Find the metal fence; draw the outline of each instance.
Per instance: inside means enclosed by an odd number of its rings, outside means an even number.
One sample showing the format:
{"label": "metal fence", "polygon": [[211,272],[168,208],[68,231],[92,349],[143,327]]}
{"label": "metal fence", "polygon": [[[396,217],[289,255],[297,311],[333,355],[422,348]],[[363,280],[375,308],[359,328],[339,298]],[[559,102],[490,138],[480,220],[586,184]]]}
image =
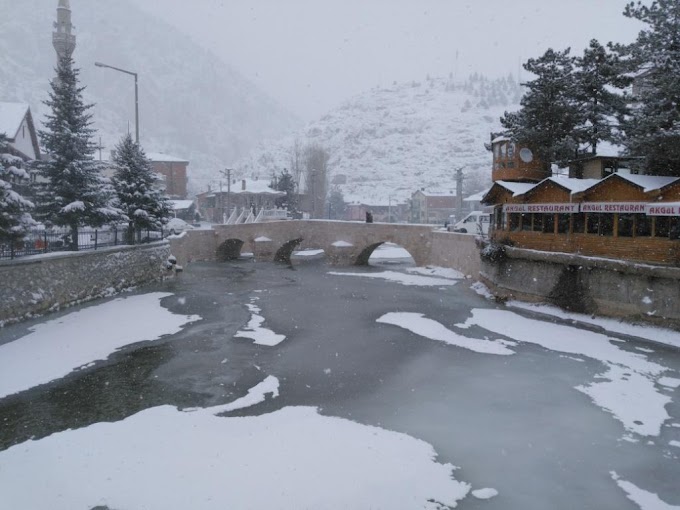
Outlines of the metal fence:
{"label": "metal fence", "polygon": [[[41,230],[43,231],[29,231],[22,239],[11,242],[0,242],[0,259],[12,259],[34,255],[56,252],[76,251],[73,245],[70,232]],[[78,244],[77,251],[82,251],[95,250],[115,246],[128,244],[124,229],[103,228],[105,229],[83,230],[78,230]],[[147,243],[157,241],[166,237],[168,232],[147,230],[142,232],[140,243]]]}

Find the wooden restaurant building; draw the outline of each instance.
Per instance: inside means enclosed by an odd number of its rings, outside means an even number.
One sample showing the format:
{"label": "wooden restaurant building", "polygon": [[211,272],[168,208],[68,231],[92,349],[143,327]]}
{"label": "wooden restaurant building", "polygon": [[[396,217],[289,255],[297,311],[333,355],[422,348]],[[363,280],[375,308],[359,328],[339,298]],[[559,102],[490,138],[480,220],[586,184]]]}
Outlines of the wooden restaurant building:
{"label": "wooden restaurant building", "polygon": [[[550,177],[539,180],[518,176],[515,167],[511,179],[497,179],[483,200],[484,205],[493,206],[491,239],[521,248],[654,263],[680,265],[680,178],[618,173],[613,173],[603,178],[590,179]],[[503,177],[498,170],[494,166],[494,177]]]}

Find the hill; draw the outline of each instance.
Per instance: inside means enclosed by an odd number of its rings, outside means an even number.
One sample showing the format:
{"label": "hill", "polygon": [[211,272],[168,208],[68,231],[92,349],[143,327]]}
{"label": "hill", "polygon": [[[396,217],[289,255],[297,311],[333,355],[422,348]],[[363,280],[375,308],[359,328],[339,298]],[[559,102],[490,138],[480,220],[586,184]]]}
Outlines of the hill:
{"label": "hill", "polygon": [[451,78],[428,78],[422,82],[397,83],[388,88],[375,88],[346,102],[339,108],[309,125],[294,136],[272,144],[264,144],[250,156],[240,161],[236,167],[241,176],[270,178],[273,173],[291,167],[291,150],[296,140],[303,145],[310,143],[320,144],[330,152],[331,181],[344,184],[337,184],[348,202],[362,202],[370,204],[387,204],[390,198],[403,201],[418,189],[450,191],[455,189],[454,173],[456,168],[463,167],[466,178],[464,190],[468,193],[479,191],[490,181],[491,157],[483,145],[489,141],[489,133],[500,129],[500,117],[506,109],[517,109],[522,90],[512,77],[492,80],[474,74],[465,83],[454,83]]}
{"label": "hill", "polygon": [[[196,191],[219,170],[247,154],[262,140],[279,138],[297,126],[298,120],[237,72],[174,28],[145,13],[128,0],[71,0],[78,45],[74,57],[81,70],[81,83],[86,86],[85,99],[97,105],[93,110],[95,125],[108,152],[128,129],[134,132],[134,90],[132,78],[110,70],[96,68],[93,62],[98,61],[139,72],[141,143],[148,152],[167,152],[190,160],[190,187]],[[0,93],[0,101],[22,101],[30,104],[36,121],[40,122],[45,112],[42,102],[47,96],[49,80],[53,77],[56,55],[52,47],[52,24],[56,17],[57,0],[0,0]]]}

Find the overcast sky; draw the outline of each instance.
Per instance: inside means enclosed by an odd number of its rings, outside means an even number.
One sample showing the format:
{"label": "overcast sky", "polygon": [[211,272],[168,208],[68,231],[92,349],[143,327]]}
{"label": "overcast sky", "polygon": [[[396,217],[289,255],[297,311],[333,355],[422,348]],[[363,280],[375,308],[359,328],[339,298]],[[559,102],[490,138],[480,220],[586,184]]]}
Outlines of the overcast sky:
{"label": "overcast sky", "polygon": [[428,74],[443,76],[455,71],[460,79],[477,71],[490,76],[517,74],[519,62],[541,54],[549,47],[562,48],[569,46],[580,52],[589,40],[630,42],[642,26],[621,14],[628,0],[134,0],[137,4],[175,25],[237,69],[294,113],[306,120],[322,115],[349,97],[377,85],[388,85],[395,81],[421,80]]}

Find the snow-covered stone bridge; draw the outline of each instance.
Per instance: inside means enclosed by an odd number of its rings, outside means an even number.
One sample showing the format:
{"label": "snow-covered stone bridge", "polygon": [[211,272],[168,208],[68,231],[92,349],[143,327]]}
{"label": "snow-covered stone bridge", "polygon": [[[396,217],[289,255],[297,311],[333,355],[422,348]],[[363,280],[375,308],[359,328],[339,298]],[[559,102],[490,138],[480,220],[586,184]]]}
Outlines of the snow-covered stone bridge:
{"label": "snow-covered stone bridge", "polygon": [[438,231],[427,225],[391,224],[376,223],[372,224],[335,221],[304,220],[234,225],[219,225],[210,230],[188,231],[182,238],[171,240],[173,252],[181,262],[222,260],[235,260],[244,252],[252,252],[257,260],[289,262],[294,249],[319,249],[324,251],[329,262],[334,265],[365,265],[376,248],[384,243],[395,243],[409,252],[418,266],[441,263],[443,258],[452,257],[447,266],[458,266],[465,270],[467,265],[472,265],[470,273],[475,271],[479,258],[473,236]]}

